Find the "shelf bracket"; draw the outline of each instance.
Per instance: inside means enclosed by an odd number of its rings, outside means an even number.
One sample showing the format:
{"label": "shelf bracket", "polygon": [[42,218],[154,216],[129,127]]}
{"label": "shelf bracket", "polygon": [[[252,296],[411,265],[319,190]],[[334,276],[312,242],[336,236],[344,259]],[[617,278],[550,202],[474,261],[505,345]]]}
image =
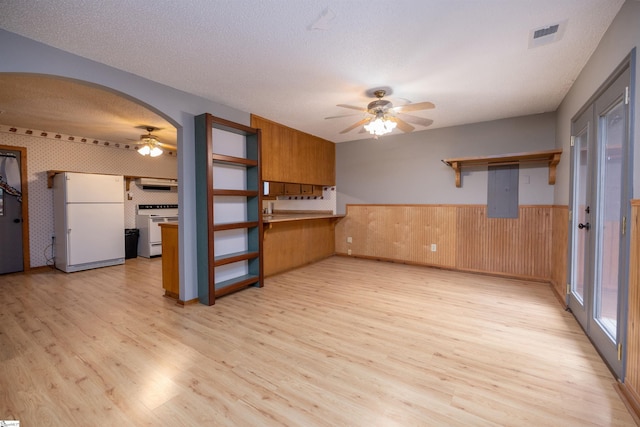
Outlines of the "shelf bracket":
{"label": "shelf bracket", "polygon": [[556,179],[556,168],[560,160],[561,154],[562,153],[555,153],[549,161],[549,185],[555,185]]}
{"label": "shelf bracket", "polygon": [[451,167],[452,167],[455,173],[455,183],[456,187],[460,188],[461,186],[461,164],[458,162],[456,162],[455,161],[451,163]]}

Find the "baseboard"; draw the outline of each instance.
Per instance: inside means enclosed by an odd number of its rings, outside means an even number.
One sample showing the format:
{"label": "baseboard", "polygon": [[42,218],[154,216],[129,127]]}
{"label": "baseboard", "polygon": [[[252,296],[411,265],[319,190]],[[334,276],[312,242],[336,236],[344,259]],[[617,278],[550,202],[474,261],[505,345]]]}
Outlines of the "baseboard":
{"label": "baseboard", "polygon": [[566,295],[562,295],[557,292],[557,286],[551,280],[550,285],[554,295],[563,308],[566,309],[568,308],[567,302]]}
{"label": "baseboard", "polygon": [[185,301],[178,299],[176,303],[177,305],[182,306],[191,305],[199,303],[199,299],[197,298],[196,298],[189,300]]}
{"label": "baseboard", "polygon": [[432,264],[423,263],[398,259],[380,257],[363,255],[351,255],[341,252],[339,252],[334,255],[345,257],[373,260],[401,264],[419,266],[466,273],[478,274],[488,276],[500,277],[510,279],[514,279],[551,285],[549,279],[507,273],[486,271],[482,270],[458,268],[452,266]]}
{"label": "baseboard", "polygon": [[620,396],[623,402],[629,411],[634,420],[639,427],[640,425],[640,397],[634,390],[630,388],[624,383],[616,382],[614,387]]}

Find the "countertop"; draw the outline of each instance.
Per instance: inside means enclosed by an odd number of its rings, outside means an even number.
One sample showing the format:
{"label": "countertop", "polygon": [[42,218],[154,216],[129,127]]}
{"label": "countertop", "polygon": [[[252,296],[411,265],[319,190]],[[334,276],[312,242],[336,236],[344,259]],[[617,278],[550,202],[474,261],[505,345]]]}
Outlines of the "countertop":
{"label": "countertop", "polygon": [[162,222],[157,224],[161,227],[173,228],[177,228],[178,226],[178,222],[176,221],[171,221],[167,222]]}
{"label": "countertop", "polygon": [[276,211],[272,214],[263,214],[263,223],[267,224],[272,223],[292,221],[310,220],[317,219],[339,219],[344,217],[344,214],[337,215],[332,213],[331,211]]}
{"label": "countertop", "polygon": [[[319,219],[340,219],[344,217],[344,214],[334,214],[330,211],[277,211],[273,214],[263,214],[263,223],[268,224],[273,223],[293,221],[297,221]],[[178,222],[172,221],[159,223],[157,224],[162,227],[173,228],[178,228]]]}

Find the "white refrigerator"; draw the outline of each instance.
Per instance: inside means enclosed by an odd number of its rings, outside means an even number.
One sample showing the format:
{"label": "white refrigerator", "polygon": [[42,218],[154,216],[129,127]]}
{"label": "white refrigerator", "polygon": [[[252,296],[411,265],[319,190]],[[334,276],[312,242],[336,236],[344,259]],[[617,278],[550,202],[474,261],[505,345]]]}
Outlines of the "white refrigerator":
{"label": "white refrigerator", "polygon": [[123,176],[65,172],[54,175],[54,193],[55,267],[66,272],[73,272],[112,265],[123,264],[125,259],[124,196]]}

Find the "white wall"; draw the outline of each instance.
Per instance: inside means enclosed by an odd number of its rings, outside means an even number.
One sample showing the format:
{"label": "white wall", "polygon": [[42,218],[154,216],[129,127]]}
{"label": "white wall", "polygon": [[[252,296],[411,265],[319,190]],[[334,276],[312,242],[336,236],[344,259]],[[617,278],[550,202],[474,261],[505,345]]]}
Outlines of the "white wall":
{"label": "white wall", "polygon": [[[557,112],[557,131],[556,138],[558,145],[568,157],[570,145],[571,120],[612,73],[621,62],[628,56],[632,49],[640,44],[640,2],[635,0],[627,0],[614,20],[561,104]],[[555,204],[569,205],[570,177],[570,162],[564,161],[559,165],[555,195]],[[640,167],[634,167],[634,183],[633,198],[640,198]],[[632,135],[640,122],[640,95],[636,89],[634,106],[635,110],[635,125],[632,129]],[[640,165],[640,149],[636,148],[639,142],[635,142],[634,159],[634,165]],[[640,82],[640,68],[636,67],[636,75],[632,77],[636,83]]]}
{"label": "white wall", "polygon": [[[555,113],[548,113],[404,134],[382,136],[377,141],[373,138],[336,144],[337,211],[344,214],[346,203],[414,204],[487,204],[487,176],[486,167],[462,172],[462,188],[455,187],[455,175],[452,169],[441,162],[442,159],[463,157],[495,155],[551,149],[555,148]],[[553,204],[553,186],[548,184],[548,168],[539,166],[532,167],[520,166],[520,204]],[[568,161],[564,157],[560,163]]]}

